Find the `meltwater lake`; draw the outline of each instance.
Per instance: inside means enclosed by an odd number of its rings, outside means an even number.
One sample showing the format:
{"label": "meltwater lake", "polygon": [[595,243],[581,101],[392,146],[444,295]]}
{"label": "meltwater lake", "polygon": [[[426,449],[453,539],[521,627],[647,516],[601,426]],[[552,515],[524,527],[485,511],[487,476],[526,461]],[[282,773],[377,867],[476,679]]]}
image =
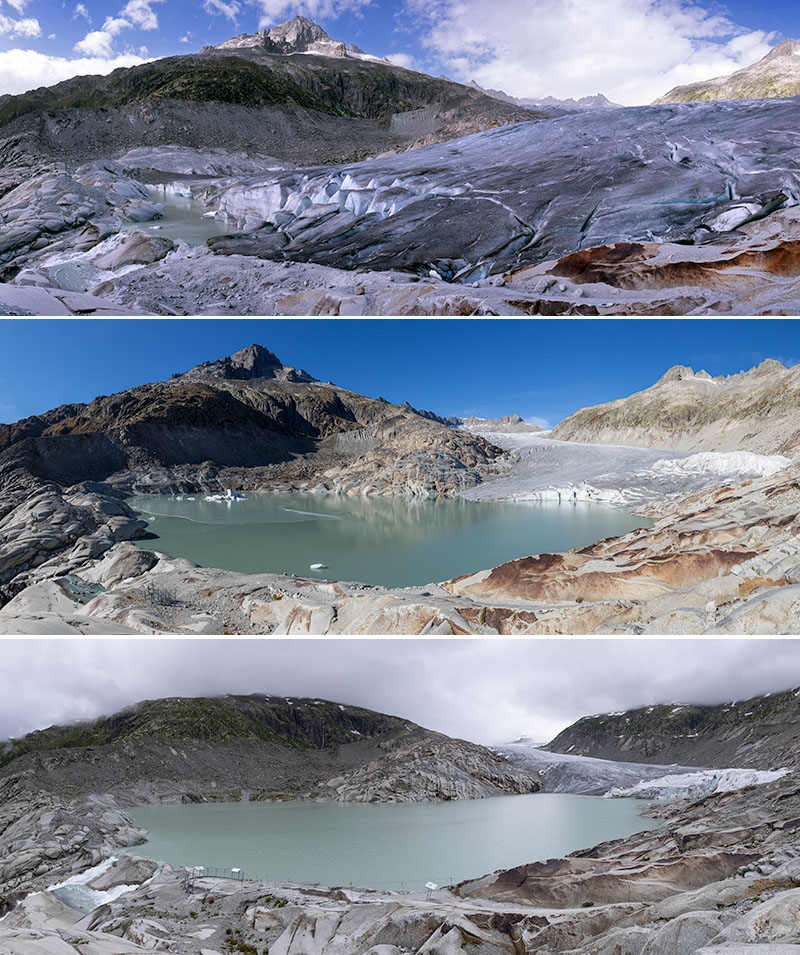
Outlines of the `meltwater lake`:
{"label": "meltwater lake", "polygon": [[397,804],[373,804],[299,801],[284,803],[226,803],[150,806],[129,810],[137,825],[149,830],[148,843],[124,851],[178,866],[202,866],[221,875],[237,867],[247,879],[418,891],[429,881],[444,885],[516,865],[556,857],[609,840],[657,827],[659,821],[638,816],[646,801],[548,793],[472,800]]}
{"label": "meltwater lake", "polygon": [[167,199],[161,190],[150,189],[152,198],[164,206],[161,218],[152,221],[125,223],[124,230],[129,231],[146,232],[175,240],[181,239],[193,246],[205,244],[207,238],[214,236],[234,233],[238,229],[224,221],[206,215],[202,206],[189,196],[182,196],[171,193]]}
{"label": "meltwater lake", "polygon": [[[228,502],[206,500],[206,496],[142,495],[127,501],[149,523],[148,531],[153,537],[135,542],[142,547],[193,560],[201,565],[249,573],[284,573],[328,579],[351,580],[394,587],[420,585],[486,569],[515,558],[539,553],[560,552],[647,525],[648,521],[621,508],[581,502],[480,502],[441,497],[426,499],[358,497],[288,493],[251,493],[243,500]],[[324,568],[311,571],[311,564],[325,564]]]}

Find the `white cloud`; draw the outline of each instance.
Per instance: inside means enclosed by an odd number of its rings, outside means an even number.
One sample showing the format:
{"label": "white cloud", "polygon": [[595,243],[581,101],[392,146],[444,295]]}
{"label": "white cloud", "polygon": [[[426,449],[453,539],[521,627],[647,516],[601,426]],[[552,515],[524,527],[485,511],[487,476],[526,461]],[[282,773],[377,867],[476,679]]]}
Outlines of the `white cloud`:
{"label": "white cloud", "polygon": [[95,57],[110,58],[114,55],[113,40],[122,30],[131,26],[130,22],[123,18],[107,17],[101,30],[91,31],[81,40],[76,43],[74,49],[78,52]]}
{"label": "white cloud", "polygon": [[414,70],[418,69],[414,57],[405,53],[391,53],[387,55],[387,59],[392,63],[401,67]]}
{"label": "white cloud", "polygon": [[526,423],[531,424],[544,429],[549,429],[551,426],[547,419],[539,416],[531,415],[525,416]]}
{"label": "white cloud", "polygon": [[157,15],[152,9],[151,3],[163,2],[163,0],[130,0],[120,11],[122,17],[129,21],[132,25],[141,29],[149,31],[157,29],[159,25]]}
{"label": "white cloud", "polygon": [[99,57],[64,58],[46,55],[30,49],[13,49],[0,52],[0,94],[11,94],[20,93],[43,86],[49,86],[74,76],[92,74],[106,74],[119,67],[130,67],[145,61],[137,55],[122,55],[111,58]]}
{"label": "white cloud", "polygon": [[17,20],[6,16],[0,13],[0,36],[7,36],[11,38],[20,37],[32,38],[41,36],[42,31],[39,22],[34,18],[25,18]]}
{"label": "white cloud", "polygon": [[92,57],[111,58],[118,55],[114,48],[114,39],[122,30],[136,28],[150,31],[158,28],[158,18],[151,5],[155,3],[163,2],[163,0],[129,0],[117,17],[107,16],[100,30],[91,31],[74,46],[75,51]]}
{"label": "white cloud", "polygon": [[204,0],[203,6],[206,11],[214,16],[223,15],[235,24],[239,13],[242,8],[238,0],[230,0],[230,2],[225,2],[225,0]]}
{"label": "white cloud", "polygon": [[79,17],[85,18],[90,25],[92,20],[92,19],[86,6],[82,3],[79,3],[75,6],[72,18],[73,20]]}
{"label": "white cloud", "polygon": [[290,17],[297,16],[305,16],[315,19],[334,19],[345,13],[356,12],[371,4],[372,0],[301,0],[297,2],[293,0],[257,0],[257,6],[262,10],[262,15],[259,21],[259,28],[269,27]]}
{"label": "white cloud", "polygon": [[450,73],[462,81],[476,80],[481,86],[502,89],[515,96],[578,97],[603,91],[611,100],[628,105],[645,104],[674,86],[732,72],[753,62],[768,52],[770,38],[764,31],[747,31],[725,18],[684,0],[605,0],[599,12],[584,0],[493,0],[491,6],[483,0],[445,0],[435,5],[426,0],[405,0],[405,14],[422,24],[423,43]]}
{"label": "white cloud", "polygon": [[30,0],[7,0],[8,4],[14,9],[21,15],[23,12],[29,1]]}

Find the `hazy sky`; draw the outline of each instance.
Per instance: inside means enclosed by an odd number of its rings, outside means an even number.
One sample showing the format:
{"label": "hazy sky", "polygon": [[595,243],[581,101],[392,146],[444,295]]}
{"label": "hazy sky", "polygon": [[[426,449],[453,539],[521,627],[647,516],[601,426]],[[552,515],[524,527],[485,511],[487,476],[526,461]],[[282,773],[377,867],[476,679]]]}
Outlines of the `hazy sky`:
{"label": "hazy sky", "polygon": [[634,640],[447,640],[376,639],[362,640],[173,640],[167,639],[55,640],[29,638],[0,640],[0,739],[68,720],[107,714],[144,698],[262,692],[278,695],[320,697],[402,716],[433,729],[486,744],[506,742],[524,733],[544,742],[581,716],[661,702],[722,702],[800,685],[800,640],[662,640],[645,638]]}
{"label": "hazy sky", "polygon": [[304,368],[314,376],[365,395],[451,415],[497,416],[515,413],[541,424],[554,424],[580,408],[625,396],[649,386],[673,364],[687,364],[715,375],[736,373],[770,357],[791,365],[800,362],[800,321],[783,319],[602,319],[350,319],[166,319],[100,320],[74,319],[59,320],[7,319],[0,321],[0,421],[10,422],[70,402],[86,401],[149,381],[164,380],[203,361],[223,357],[255,341],[274,351],[285,364]]}
{"label": "hazy sky", "polygon": [[523,97],[575,97],[602,92],[623,105],[644,104],[677,85],[728,73],[758,60],[777,40],[800,34],[800,10],[794,0],[729,0],[728,4],[712,0],[438,0],[267,0],[0,0],[0,92],[19,92],[80,74],[105,72],[151,58],[197,51],[205,44],[216,44],[233,35],[272,25],[294,15],[308,15],[322,24],[333,38],[356,43],[373,55],[388,56],[401,65],[467,82],[471,80]]}

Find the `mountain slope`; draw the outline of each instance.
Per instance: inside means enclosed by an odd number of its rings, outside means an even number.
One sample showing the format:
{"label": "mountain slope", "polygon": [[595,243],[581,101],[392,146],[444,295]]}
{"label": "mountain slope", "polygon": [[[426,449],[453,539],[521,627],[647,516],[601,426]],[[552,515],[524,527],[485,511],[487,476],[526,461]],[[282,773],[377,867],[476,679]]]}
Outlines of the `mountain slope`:
{"label": "mountain slope", "polygon": [[743,450],[762,453],[792,455],[800,444],[800,365],[787,368],[775,360],[766,360],[755,367],[735,375],[713,377],[704,371],[696,372],[682,365],[671,368],[651,387],[628,397],[580,410],[557,425],[552,432],[553,438],[589,443],[626,444],[694,451],[716,451]]}
{"label": "mountain slope", "polygon": [[410,409],[356,394],[284,365],[263,346],[253,345],[229,357],[203,364],[165,382],[142,385],[114,395],[98,397],[88,404],[69,404],[0,428],[0,491],[20,468],[34,478],[64,484],[105,479],[117,472],[134,470],[133,481],[149,468],[185,468],[177,475],[185,490],[219,486],[218,469],[272,469],[232,475],[240,486],[258,486],[267,479],[320,478],[328,468],[336,468],[336,479],[353,482],[381,475],[389,482],[402,455],[414,455],[417,487],[446,491],[448,460],[451,464],[452,487],[470,485],[504,453],[482,438],[425,418]]}
{"label": "mountain slope", "polygon": [[540,787],[535,777],[483,747],[432,732],[400,718],[324,700],[257,695],[210,698],[173,698],[142,702],[106,718],[44,729],[0,745],[0,788],[18,786],[66,794],[112,791],[126,803],[310,796],[348,801],[418,801],[432,799],[480,798],[507,793],[536,792]]}
{"label": "mountain slope", "polygon": [[759,61],[732,74],[674,88],[654,101],[654,105],[693,101],[702,101],[759,98],[779,98],[800,95],[800,40],[786,39],[775,46]]}
{"label": "mountain slope", "polygon": [[[18,161],[21,150],[40,161],[44,155],[83,162],[93,158],[109,159],[128,147],[172,145],[254,151],[291,163],[350,161],[383,152],[402,150],[423,141],[439,141],[511,122],[532,120],[536,115],[451,81],[437,79],[370,57],[348,52],[312,22],[298,18],[252,36],[242,36],[197,54],[167,57],[100,76],[82,76],[17,95],[0,96],[0,145],[0,158]],[[319,37],[312,41],[297,42],[305,35]],[[273,32],[280,41],[268,39]]]}
{"label": "mountain slope", "polygon": [[647,763],[681,763],[685,766],[774,768],[778,766],[797,766],[800,761],[800,689],[796,689],[717,705],[683,704],[662,704],[615,713],[584,717],[563,731],[544,748],[552,752]]}

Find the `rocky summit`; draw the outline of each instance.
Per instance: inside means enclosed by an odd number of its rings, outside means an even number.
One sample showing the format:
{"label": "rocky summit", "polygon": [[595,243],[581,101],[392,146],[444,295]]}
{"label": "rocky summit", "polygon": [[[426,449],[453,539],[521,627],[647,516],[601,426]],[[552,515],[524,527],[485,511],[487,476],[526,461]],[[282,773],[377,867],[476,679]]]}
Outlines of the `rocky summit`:
{"label": "rocky summit", "polygon": [[698,101],[793,97],[800,94],[800,40],[785,39],[772,48],[762,59],[752,65],[726,76],[717,77],[709,80],[676,87],[655,101],[656,104]]}

